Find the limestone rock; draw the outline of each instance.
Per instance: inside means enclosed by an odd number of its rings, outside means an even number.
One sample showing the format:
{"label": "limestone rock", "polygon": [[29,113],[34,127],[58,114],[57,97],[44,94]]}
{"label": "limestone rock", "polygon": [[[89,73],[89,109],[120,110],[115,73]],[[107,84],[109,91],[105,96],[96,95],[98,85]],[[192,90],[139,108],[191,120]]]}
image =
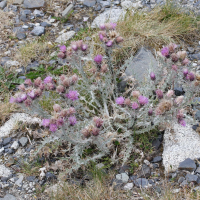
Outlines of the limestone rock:
{"label": "limestone rock", "polygon": [[10,170],[11,169],[6,168],[4,165],[0,165],[0,177],[8,177],[12,174]]}
{"label": "limestone rock", "polygon": [[55,41],[55,42],[59,43],[63,43],[70,39],[74,36],[75,32],[76,31],[69,31],[65,33],[61,33],[63,34],[59,36]]}
{"label": "limestone rock", "polygon": [[24,7],[27,8],[39,8],[44,7],[45,1],[43,0],[24,0]]}

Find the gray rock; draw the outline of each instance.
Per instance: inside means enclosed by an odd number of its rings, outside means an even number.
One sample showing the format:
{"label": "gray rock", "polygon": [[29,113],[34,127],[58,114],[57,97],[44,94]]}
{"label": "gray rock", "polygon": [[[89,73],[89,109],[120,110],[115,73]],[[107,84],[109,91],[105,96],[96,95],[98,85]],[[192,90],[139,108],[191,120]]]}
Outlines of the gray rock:
{"label": "gray rock", "polygon": [[20,143],[23,147],[28,143],[28,141],[27,137],[22,137],[22,139],[21,137],[19,141]]}
{"label": "gray rock", "polygon": [[75,35],[75,31],[69,31],[65,33],[64,33],[58,37],[55,41],[55,42],[59,43],[63,43],[70,39]]}
{"label": "gray rock", "polygon": [[31,35],[40,36],[45,33],[45,28],[41,26],[37,26],[35,27],[34,28],[31,32],[33,34]]}
{"label": "gray rock", "polygon": [[178,182],[179,184],[183,182],[185,179],[184,177],[179,177]]}
{"label": "gray rock", "polygon": [[28,21],[28,17],[27,19],[26,15],[21,15],[20,18],[21,21],[26,22]]}
{"label": "gray rock", "polygon": [[158,150],[161,144],[160,140],[157,138],[158,139],[154,139],[152,142],[152,147],[153,147],[157,150]]}
{"label": "gray rock", "polygon": [[196,165],[194,161],[195,160],[193,160],[189,158],[186,159],[182,162],[180,162],[178,169],[181,170],[193,171],[196,170]]}
{"label": "gray rock", "polygon": [[112,182],[113,189],[115,190],[120,189],[123,185],[123,184],[122,180],[116,179],[115,178]]}
{"label": "gray rock", "polygon": [[88,7],[92,7],[96,4],[96,0],[84,0],[83,5],[84,5]]}
{"label": "gray rock", "polygon": [[116,177],[116,179],[120,180],[124,183],[127,183],[129,179],[129,176],[125,173],[120,173],[122,174],[117,174]]}
{"label": "gray rock", "polygon": [[24,177],[23,175],[20,175],[19,179],[15,182],[15,186],[16,185],[20,187],[22,186],[22,182]]}
{"label": "gray rock", "polygon": [[34,182],[36,178],[35,176],[29,176],[25,178],[27,179],[26,180],[30,182]]}
{"label": "gray rock", "polygon": [[198,186],[193,189],[195,191],[200,191],[200,186]]}
{"label": "gray rock", "polygon": [[188,185],[188,184],[187,180],[185,180],[179,185],[183,187]]}
{"label": "gray rock", "polygon": [[16,200],[16,197],[10,194],[7,194],[3,197],[5,198],[0,198],[0,200]]}
{"label": "gray rock", "polygon": [[200,60],[200,54],[193,54],[190,56],[192,60]]}
{"label": "gray rock", "polygon": [[5,65],[7,61],[11,60],[11,58],[9,57],[2,57],[1,61],[1,65],[4,66]]}
{"label": "gray rock", "polygon": [[188,182],[193,182],[197,183],[198,176],[197,175],[187,174],[186,177],[185,177]]}
{"label": "gray rock", "polygon": [[45,1],[43,0],[33,0],[35,1],[31,0],[24,0],[24,7],[27,8],[39,8],[44,7]]}
{"label": "gray rock", "polygon": [[38,66],[39,68],[39,63],[36,61],[34,61],[34,62],[27,65],[26,70],[29,71],[33,70],[37,70]]}
{"label": "gray rock", "polygon": [[149,183],[147,179],[145,178],[139,178],[135,180],[134,183],[137,187],[143,187],[143,188],[148,186]]}
{"label": "gray rock", "polygon": [[155,156],[151,162],[154,163],[161,162],[162,160],[162,156],[157,156],[156,158]]}
{"label": "gray rock", "polygon": [[19,144],[18,141],[14,141],[11,147],[11,148],[16,150],[17,149],[19,148]]}
{"label": "gray rock", "polygon": [[125,11],[122,9],[116,9],[112,8],[114,9],[109,9],[105,11],[95,18],[93,22],[92,23],[91,27],[93,28],[97,28],[98,27],[102,24],[103,24],[108,21],[111,22],[116,22],[121,18],[123,18],[126,12],[127,11]]}
{"label": "gray rock", "polygon": [[33,13],[36,17],[43,17],[44,15],[43,11],[42,11],[35,9]]}
{"label": "gray rock", "polygon": [[193,47],[189,47],[187,48],[190,53],[194,53],[195,49]]}
{"label": "gray rock", "polygon": [[25,10],[21,10],[20,14],[21,13],[23,15],[30,15],[32,13],[31,10],[27,9]]}
{"label": "gray rock", "polygon": [[174,89],[175,95],[178,96],[184,95],[185,92],[184,91],[181,85],[177,84],[175,84]]}
{"label": "gray rock", "polygon": [[16,36],[19,40],[26,39],[26,34],[22,32],[18,32],[17,34],[16,32]]}
{"label": "gray rock", "polygon": [[200,167],[198,167],[195,172],[196,173],[200,174]]}
{"label": "gray rock", "polygon": [[195,114],[196,121],[197,119],[200,123],[200,110],[198,110]]}
{"label": "gray rock", "polygon": [[71,12],[73,8],[73,4],[70,4],[62,13],[62,17],[66,17],[69,13],[70,15],[70,11]]}
{"label": "gray rock", "polygon": [[140,178],[149,178],[151,175],[151,171],[150,167],[145,164],[143,164],[141,169],[137,174],[139,179]]}
{"label": "gray rock", "polygon": [[5,0],[1,2],[0,3],[0,8],[3,9],[7,6],[7,1]]}
{"label": "gray rock", "polygon": [[111,4],[110,1],[100,1],[100,5],[101,3],[102,7],[106,7],[106,8],[110,7]]}
{"label": "gray rock", "polygon": [[22,4],[24,0],[14,0],[13,5],[21,5]]}
{"label": "gray rock", "polygon": [[48,171],[45,175],[47,180],[49,180],[49,181],[57,179],[55,175],[53,173],[49,172]]}
{"label": "gray rock", "polygon": [[8,144],[11,142],[12,138],[10,137],[6,138],[3,140],[3,146],[9,145]]}
{"label": "gray rock", "polygon": [[52,25],[46,22],[42,22],[40,25],[43,27],[51,27]]}

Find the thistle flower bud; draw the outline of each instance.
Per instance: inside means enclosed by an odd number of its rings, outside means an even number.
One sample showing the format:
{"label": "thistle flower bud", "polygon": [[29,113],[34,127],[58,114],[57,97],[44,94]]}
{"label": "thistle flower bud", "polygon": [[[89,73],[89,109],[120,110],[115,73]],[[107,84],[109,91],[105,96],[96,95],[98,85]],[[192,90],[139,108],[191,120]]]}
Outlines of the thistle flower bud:
{"label": "thistle flower bud", "polygon": [[186,77],[187,80],[194,81],[195,79],[195,74],[193,72],[189,72]]}
{"label": "thistle flower bud", "polygon": [[185,120],[181,119],[183,120],[178,121],[179,124],[185,127],[186,125],[186,124]]}
{"label": "thistle flower bud", "polygon": [[140,105],[143,106],[147,104],[148,104],[149,99],[147,97],[143,96],[139,96],[138,99]]}
{"label": "thistle flower bud", "polygon": [[94,61],[98,64],[100,64],[102,62],[103,56],[101,55],[97,55],[94,59]]}
{"label": "thistle flower bud", "polygon": [[102,34],[99,34],[99,38],[102,42],[104,37]]}
{"label": "thistle flower bud", "polygon": [[184,118],[184,110],[182,109],[178,111],[177,115],[177,119],[180,120]]}
{"label": "thistle flower bud", "polygon": [[81,133],[87,138],[89,138],[91,135],[90,130],[89,130],[86,128],[82,130]]}
{"label": "thistle flower bud", "polygon": [[148,112],[148,115],[151,116],[153,115],[153,109],[151,107]]}
{"label": "thistle flower bud", "polygon": [[68,113],[68,110],[66,109],[62,110],[60,113],[60,117],[64,118],[67,117]]}
{"label": "thistle flower bud", "polygon": [[123,37],[119,36],[116,38],[116,43],[120,43],[124,41]]}
{"label": "thistle flower bud", "polygon": [[65,89],[63,85],[59,85],[58,87],[57,85],[56,92],[60,93],[64,93],[65,91]]}
{"label": "thistle flower bud", "polygon": [[158,89],[157,91],[156,89],[156,94],[158,99],[162,99],[163,98],[163,94],[162,90]]}
{"label": "thistle flower bud", "polygon": [[21,103],[27,99],[27,95],[22,93],[19,93],[17,96],[16,101],[17,103]]}
{"label": "thistle flower bud", "polygon": [[77,123],[76,117],[74,116],[70,116],[68,119],[70,125],[73,126]]}
{"label": "thistle flower bud", "polygon": [[93,137],[94,136],[98,136],[99,134],[99,129],[97,127],[93,127],[92,132]]}
{"label": "thistle flower bud", "polygon": [[47,90],[54,90],[55,88],[54,84],[52,83],[47,83],[46,86]]}
{"label": "thistle flower bud", "polygon": [[170,52],[173,53],[177,47],[177,45],[173,43],[170,43],[168,46]]}
{"label": "thistle flower bud", "polygon": [[104,31],[99,31],[99,36],[100,34],[104,37],[107,37],[107,33]]}
{"label": "thistle flower bud", "polygon": [[38,77],[38,78],[34,80],[34,84],[36,87],[40,87],[39,86],[42,82],[42,81],[41,77]]}
{"label": "thistle flower bud", "polygon": [[45,86],[44,83],[41,83],[39,86],[40,90],[44,90]]}
{"label": "thistle flower bud", "polygon": [[82,40],[77,40],[79,41],[76,41],[77,46],[80,50],[81,46],[82,48],[83,42]]}
{"label": "thistle flower bud", "polygon": [[102,24],[98,27],[102,30],[105,30],[106,28],[104,24]]}
{"label": "thistle flower bud", "polygon": [[172,69],[175,71],[179,70],[178,69],[177,65],[172,65]]}
{"label": "thistle flower bud", "polygon": [[28,96],[33,100],[34,100],[36,96],[34,90],[32,90],[32,91],[28,93]]}
{"label": "thistle flower bud", "polygon": [[137,108],[138,110],[139,106],[137,102],[133,102],[132,105],[132,109],[136,110]]}
{"label": "thistle flower bud", "polygon": [[163,47],[161,51],[161,53],[164,57],[169,58],[169,48],[167,47]]}
{"label": "thistle flower bud", "polygon": [[62,52],[58,52],[57,56],[62,59],[64,59],[66,55],[64,55],[66,54]]}
{"label": "thistle flower bud", "polygon": [[100,128],[103,124],[103,120],[102,119],[98,117],[94,117],[93,119],[93,123],[94,122],[96,127]]}
{"label": "thistle flower bud", "polygon": [[63,45],[59,47],[61,52],[65,53],[66,51],[66,47],[67,46]]}
{"label": "thistle flower bud", "polygon": [[25,85],[24,84],[20,84],[18,87],[19,90],[24,91],[25,91]]}
{"label": "thistle flower bud", "polygon": [[16,98],[12,97],[11,97],[9,101],[9,103],[16,103]]}
{"label": "thistle flower bud", "polygon": [[187,52],[185,51],[179,51],[178,53],[177,51],[177,56],[183,61],[186,57],[187,56]]}
{"label": "thistle flower bud", "polygon": [[88,47],[88,45],[87,44],[83,44],[81,47],[82,51],[86,51]]}
{"label": "thistle flower bud", "polygon": [[174,95],[174,91],[172,90],[168,90],[168,91],[166,95],[169,99],[170,98]]}
{"label": "thistle flower bud", "polygon": [[34,91],[35,92],[35,96],[38,97],[40,97],[42,93],[42,90],[39,88]]}
{"label": "thistle flower bud", "polygon": [[158,115],[162,115],[163,113],[163,112],[158,106],[155,110],[155,114]]}
{"label": "thistle flower bud", "polygon": [[73,50],[76,51],[78,50],[78,47],[76,42],[72,42],[71,45],[70,45]]}
{"label": "thistle flower bud", "polygon": [[175,99],[175,103],[178,105],[179,105],[183,102],[184,96],[179,96]]}
{"label": "thistle flower bud", "polygon": [[182,65],[188,65],[189,64],[189,60],[186,58],[182,61]]}
{"label": "thistle flower bud", "polygon": [[69,78],[65,78],[62,82],[62,83],[67,89],[71,84],[71,82]]}
{"label": "thistle flower bud", "polygon": [[188,73],[189,73],[188,69],[184,68],[186,69],[183,69],[183,74],[186,78]]}
{"label": "thistle flower bud", "polygon": [[53,78],[51,76],[47,76],[44,80],[44,84],[52,83]]}
{"label": "thistle flower bud", "polygon": [[57,112],[61,111],[61,108],[59,104],[55,104],[53,105],[53,109],[56,113]]}
{"label": "thistle flower bud", "polygon": [[151,80],[153,80],[153,82],[156,78],[155,74],[153,73],[155,72],[151,72],[150,75]]}
{"label": "thistle flower bud", "polygon": [[32,102],[30,99],[26,99],[24,102],[25,106],[27,107],[31,106]]}
{"label": "thistle flower bud", "polygon": [[75,73],[71,78],[71,82],[74,84],[78,81],[78,77]]}
{"label": "thistle flower bud", "polygon": [[31,79],[26,79],[24,83],[25,84],[29,85],[27,86],[32,86],[32,82]]}
{"label": "thistle flower bud", "polygon": [[102,65],[101,67],[101,71],[102,73],[106,73],[108,70],[106,63],[105,65]]}
{"label": "thistle flower bud", "polygon": [[62,74],[60,77],[59,77],[62,82],[66,77],[66,76]]}
{"label": "thistle flower bud", "polygon": [[115,100],[116,104],[121,105],[125,104],[124,103],[124,99],[121,95],[121,97],[119,97]]}
{"label": "thistle flower bud", "polygon": [[105,43],[109,42],[108,41],[108,38],[106,37],[104,37],[102,41]]}
{"label": "thistle flower bud", "polygon": [[133,91],[132,94],[133,97],[136,98],[137,98],[141,95],[139,91]]}
{"label": "thistle flower bud", "polygon": [[116,28],[117,24],[112,22],[110,24],[110,29],[114,30]]}
{"label": "thistle flower bud", "polygon": [[107,47],[111,47],[113,43],[110,39],[106,44]]}
{"label": "thistle flower bud", "polygon": [[68,115],[72,115],[76,113],[76,111],[74,107],[70,107],[67,111],[68,111]]}
{"label": "thistle flower bud", "polygon": [[124,104],[128,106],[132,105],[131,104],[131,100],[128,98],[127,97],[124,101]]}
{"label": "thistle flower bud", "polygon": [[60,127],[64,124],[64,120],[61,118],[59,118],[56,123],[58,127]]}
{"label": "thistle flower bud", "polygon": [[171,59],[175,64],[177,62],[179,58],[177,54],[176,53],[172,53],[171,55]]}

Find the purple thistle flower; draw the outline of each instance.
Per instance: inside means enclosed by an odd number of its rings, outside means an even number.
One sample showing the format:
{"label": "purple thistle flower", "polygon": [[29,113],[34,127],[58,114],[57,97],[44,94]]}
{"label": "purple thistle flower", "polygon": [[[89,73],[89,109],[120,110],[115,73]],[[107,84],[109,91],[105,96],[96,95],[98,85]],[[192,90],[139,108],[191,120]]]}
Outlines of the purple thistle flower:
{"label": "purple thistle flower", "polygon": [[64,120],[61,118],[59,118],[56,123],[57,123],[58,128],[59,127],[63,125],[64,124]]}
{"label": "purple thistle flower", "polygon": [[117,25],[116,23],[111,22],[110,25],[111,29],[115,29]]}
{"label": "purple thistle flower", "polygon": [[106,44],[107,47],[111,47],[113,43],[110,39]]}
{"label": "purple thistle flower", "polygon": [[161,54],[166,57],[168,58],[169,56],[169,48],[167,47],[163,47],[161,51]]}
{"label": "purple thistle flower", "polygon": [[189,72],[186,77],[187,80],[194,81],[195,77],[194,73],[193,72]]}
{"label": "purple thistle flower", "polygon": [[102,34],[99,34],[99,38],[102,42],[104,37]]}
{"label": "purple thistle flower", "polygon": [[74,41],[71,45],[71,48],[75,51],[79,50],[78,49],[78,47],[76,43]]}
{"label": "purple thistle flower", "polygon": [[187,76],[187,75],[189,72],[187,68],[183,69],[183,74],[186,78]]}
{"label": "purple thistle flower", "polygon": [[132,105],[132,109],[136,110],[137,108],[138,110],[139,106],[137,102],[133,102]]}
{"label": "purple thistle flower", "polygon": [[67,46],[63,45],[61,46],[60,47],[60,51],[64,53],[66,52],[66,47]]}
{"label": "purple thistle flower", "polygon": [[172,69],[175,71],[179,70],[178,69],[177,65],[172,65]]}
{"label": "purple thistle flower", "polygon": [[68,95],[67,93],[66,96],[67,98],[73,101],[78,100],[79,93],[76,91],[69,91]]}
{"label": "purple thistle flower", "polygon": [[56,124],[50,124],[50,126],[49,130],[52,132],[56,132],[58,128]]}
{"label": "purple thistle flower", "polygon": [[50,119],[43,119],[42,122],[42,126],[47,127],[50,125]]}
{"label": "purple thistle flower", "polygon": [[106,28],[104,24],[102,24],[98,27],[102,30],[105,30]]}
{"label": "purple thistle flower", "polygon": [[24,102],[25,106],[27,107],[31,106],[32,102],[32,100],[28,99],[27,98]]}
{"label": "purple thistle flower", "polygon": [[16,102],[19,103],[21,103],[27,99],[27,95],[25,94],[18,94],[16,98]]}
{"label": "purple thistle flower", "polygon": [[96,127],[100,128],[103,124],[103,120],[102,119],[98,117],[94,117],[93,120],[96,126]]}
{"label": "purple thistle flower", "polygon": [[15,103],[16,102],[16,98],[12,97],[11,97],[9,101],[11,103]]}
{"label": "purple thistle flower", "polygon": [[98,64],[100,64],[102,62],[103,56],[101,55],[97,55],[94,59],[94,61]]}
{"label": "purple thistle flower", "polygon": [[148,115],[151,116],[153,115],[153,109],[151,107],[148,112]]}
{"label": "purple thistle flower", "polygon": [[120,97],[119,97],[115,100],[116,104],[121,105],[123,105],[125,100],[122,96]]}
{"label": "purple thistle flower", "polygon": [[59,58],[64,59],[66,55],[62,52],[59,52],[57,55]]}
{"label": "purple thistle flower", "polygon": [[81,51],[86,51],[88,47],[88,45],[87,44],[83,44],[81,48],[83,50]]}
{"label": "purple thistle flower", "polygon": [[31,99],[35,99],[36,96],[34,90],[32,90],[32,91],[28,93],[28,95]]}
{"label": "purple thistle flower", "polygon": [[153,80],[153,82],[156,78],[155,74],[153,73],[155,72],[151,72],[150,75],[151,80]]}
{"label": "purple thistle flower", "polygon": [[149,101],[147,97],[143,96],[139,96],[138,98],[139,104],[143,106],[143,105],[148,104],[148,100]]}
{"label": "purple thistle flower", "polygon": [[24,83],[25,84],[26,84],[30,86],[32,85],[32,83],[31,79],[26,79]]}
{"label": "purple thistle flower", "polygon": [[44,82],[45,84],[52,83],[52,77],[48,76],[44,79]]}
{"label": "purple thistle flower", "polygon": [[76,117],[75,116],[71,116],[68,118],[70,125],[74,126],[77,122]]}
{"label": "purple thistle flower", "polygon": [[185,128],[186,124],[186,121],[182,119],[183,120],[180,120],[178,121],[180,125],[184,126]]}
{"label": "purple thistle flower", "polygon": [[156,89],[156,94],[158,98],[158,99],[162,99],[163,98],[163,94],[162,90],[158,89],[157,91]]}

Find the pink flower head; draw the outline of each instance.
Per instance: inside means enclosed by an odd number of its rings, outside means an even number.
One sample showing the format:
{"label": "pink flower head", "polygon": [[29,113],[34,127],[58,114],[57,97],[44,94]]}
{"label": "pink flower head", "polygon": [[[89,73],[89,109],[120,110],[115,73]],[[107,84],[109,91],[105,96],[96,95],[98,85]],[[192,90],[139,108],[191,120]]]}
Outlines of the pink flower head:
{"label": "pink flower head", "polygon": [[163,94],[162,90],[158,89],[157,91],[156,89],[156,94],[158,99],[162,99],[163,98]]}
{"label": "pink flower head", "polygon": [[86,51],[88,47],[88,45],[87,44],[83,44],[81,47],[82,51]]}
{"label": "pink flower head", "polygon": [[101,70],[99,70],[103,73],[106,73],[108,70],[108,68],[106,64],[101,66]]}
{"label": "pink flower head", "polygon": [[187,65],[189,62],[190,61],[186,58],[182,61],[182,65]]}
{"label": "pink flower head", "polygon": [[78,81],[78,77],[75,73],[71,78],[71,82],[74,84]]}
{"label": "pink flower head", "polygon": [[42,82],[42,81],[41,77],[38,77],[38,78],[34,80],[34,84],[36,87],[40,87],[39,86]]}
{"label": "pink flower head", "polygon": [[58,87],[57,85],[56,91],[59,93],[64,93],[65,91],[65,89],[63,85],[59,85]]}
{"label": "pink flower head", "polygon": [[76,42],[72,42],[71,44],[71,48],[75,51],[79,50],[78,49],[77,43]]}
{"label": "pink flower head", "polygon": [[49,128],[50,126],[49,130],[52,132],[56,132],[58,128],[56,124],[50,124]]}
{"label": "pink flower head", "polygon": [[143,105],[148,104],[149,99],[146,97],[141,95],[141,96],[138,97],[139,104],[143,106]]}
{"label": "pink flower head", "polygon": [[151,72],[150,75],[151,80],[153,80],[153,82],[156,78],[155,74],[153,73],[155,72]]}
{"label": "pink flower head", "polygon": [[98,117],[94,117],[93,120],[96,126],[96,127],[100,128],[103,124],[103,120],[102,119]]}
{"label": "pink flower head", "polygon": [[183,74],[186,78],[189,72],[187,68],[183,69]]}
{"label": "pink flower head", "polygon": [[65,78],[62,82],[63,85],[68,88],[71,84],[71,80],[69,78]]}
{"label": "pink flower head", "polygon": [[131,100],[128,98],[127,97],[124,101],[124,104],[128,106],[132,105],[131,104]]}
{"label": "pink flower head", "polygon": [[120,97],[119,97],[115,100],[116,104],[121,105],[123,105],[125,100],[122,96]]}
{"label": "pink flower head", "polygon": [[60,47],[60,51],[64,53],[66,52],[66,47],[67,46],[63,45],[61,46]]}
{"label": "pink flower head", "polygon": [[53,105],[53,109],[56,113],[57,112],[61,111],[61,108],[59,104],[55,104]]}
{"label": "pink flower head", "polygon": [[25,85],[23,84],[21,84],[17,87],[20,89],[18,90],[25,91]]}
{"label": "pink flower head", "polygon": [[182,109],[180,110],[179,110],[177,114],[177,118],[178,120],[182,120],[184,117],[184,110]]}
{"label": "pink flower head", "polygon": [[177,65],[172,65],[172,69],[175,71],[179,70],[178,69]]}
{"label": "pink flower head", "polygon": [[77,122],[76,117],[74,116],[70,116],[68,119],[69,122],[71,126],[74,126]]}
{"label": "pink flower head", "polygon": [[24,84],[28,84],[26,85],[30,86],[32,85],[32,83],[31,79],[26,79],[24,83]]}
{"label": "pink flower head", "polygon": [[119,43],[123,42],[124,41],[123,37],[119,36],[116,38],[116,42]]}
{"label": "pink flower head", "polygon": [[141,95],[139,91],[133,91],[132,94],[133,97],[136,98],[137,98]]}
{"label": "pink flower head", "polygon": [[32,102],[32,100],[28,99],[27,98],[24,102],[25,106],[27,107],[31,106]]}
{"label": "pink flower head", "polygon": [[137,102],[133,102],[132,105],[132,109],[136,110],[137,108],[138,110],[139,106]]}
{"label": "pink flower head", "polygon": [[64,120],[61,118],[59,118],[56,123],[58,127],[60,127],[64,124]]}
{"label": "pink flower head", "polygon": [[18,93],[16,96],[15,102],[20,103],[21,103],[27,99],[27,95],[23,93]]}
{"label": "pink flower head", "polygon": [[101,55],[97,55],[94,59],[94,61],[98,64],[100,64],[102,62],[103,56]]}
{"label": "pink flower head", "polygon": [[16,98],[12,97],[11,97],[9,101],[9,103],[15,103],[16,102]]}
{"label": "pink flower head", "polygon": [[186,121],[182,119],[183,120],[178,121],[180,125],[184,126],[185,128],[186,124]]}
{"label": "pink flower head", "polygon": [[35,99],[36,96],[34,90],[32,90],[32,91],[28,93],[28,95],[32,100]]}
{"label": "pink flower head", "polygon": [[184,96],[179,96],[175,99],[175,103],[178,105],[179,105],[183,102]]}
{"label": "pink flower head", "polygon": [[175,64],[179,59],[179,58],[177,54],[176,53],[172,53],[171,55],[171,59]]}
{"label": "pink flower head", "polygon": [[82,40],[77,40],[79,41],[76,41],[77,46],[80,50],[81,46],[82,48],[83,42]]}
{"label": "pink flower head", "polygon": [[99,38],[102,42],[104,37],[102,34],[99,34]]}
{"label": "pink flower head", "polygon": [[45,84],[52,83],[52,77],[51,76],[47,76],[44,80],[44,82]]}
{"label": "pink flower head", "polygon": [[56,55],[60,58],[63,59],[64,59],[66,55],[64,54],[66,53],[60,52]]}
{"label": "pink flower head", "polygon": [[116,28],[117,24],[112,22],[110,24],[110,29],[114,29],[113,30]]}
{"label": "pink flower head", "polygon": [[79,93],[76,91],[69,91],[68,95],[67,93],[66,96],[67,98],[73,101],[78,100]]}
{"label": "pink flower head", "polygon": [[34,91],[35,92],[35,96],[38,97],[40,97],[42,93],[42,90],[39,88]]}
{"label": "pink flower head", "polygon": [[94,136],[98,136],[99,134],[99,129],[97,127],[93,127],[92,132],[93,137]]}
{"label": "pink flower head", "polygon": [[42,82],[39,86],[40,89],[43,90],[44,90],[45,86],[46,85]]}
{"label": "pink flower head", "polygon": [[66,76],[62,74],[60,77],[59,77],[62,82],[66,77]]}
{"label": "pink flower head", "polygon": [[52,83],[47,83],[46,85],[46,89],[49,90],[54,90],[55,89],[55,85]]}
{"label": "pink flower head", "polygon": [[167,94],[165,95],[170,98],[174,95],[174,91],[172,90],[168,90]]}
{"label": "pink flower head", "polygon": [[185,51],[181,51],[177,52],[178,57],[183,61],[186,57],[187,56],[187,52]]}
{"label": "pink flower head", "polygon": [[111,47],[113,43],[110,39],[106,44],[107,47]]}
{"label": "pink flower head", "polygon": [[102,30],[105,30],[106,28],[104,24],[102,24],[98,27]]}
{"label": "pink flower head", "polygon": [[148,112],[148,115],[151,116],[153,115],[153,109],[151,107]]}
{"label": "pink flower head", "polygon": [[173,43],[170,43],[168,46],[170,52],[173,53],[177,47],[177,45]]}
{"label": "pink flower head", "polygon": [[161,51],[161,54],[166,57],[168,58],[169,56],[169,48],[167,47],[163,47]]}
{"label": "pink flower head", "polygon": [[186,77],[187,80],[194,81],[195,79],[195,74],[193,72],[189,72]]}
{"label": "pink flower head", "polygon": [[65,118],[68,114],[68,110],[65,109],[63,110],[59,113],[61,115],[59,116]]}
{"label": "pink flower head", "polygon": [[42,122],[42,126],[47,127],[50,125],[50,119],[43,119]]}
{"label": "pink flower head", "polygon": [[69,115],[72,115],[76,113],[76,111],[74,107],[70,107],[67,111],[68,116]]}

